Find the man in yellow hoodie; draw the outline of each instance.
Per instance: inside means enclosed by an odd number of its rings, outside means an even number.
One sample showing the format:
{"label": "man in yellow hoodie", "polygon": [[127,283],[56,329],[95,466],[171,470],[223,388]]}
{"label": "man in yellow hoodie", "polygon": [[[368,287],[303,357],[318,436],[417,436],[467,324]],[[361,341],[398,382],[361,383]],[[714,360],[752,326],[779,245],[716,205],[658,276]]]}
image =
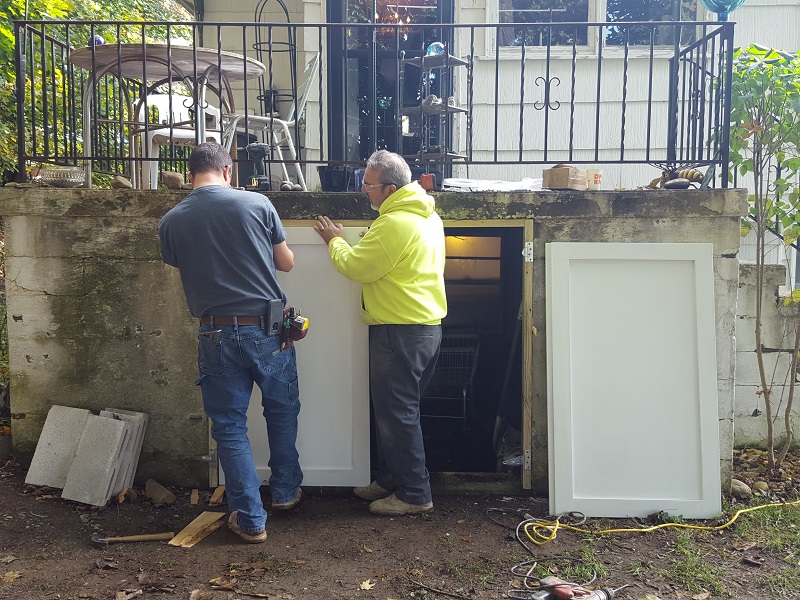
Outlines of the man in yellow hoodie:
{"label": "man in yellow hoodie", "polygon": [[444,282],[445,242],[443,223],[434,210],[434,199],[416,182],[412,183],[410,168],[401,156],[381,149],[374,153],[367,162],[362,188],[379,216],[356,246],[351,246],[342,238],[343,228],[322,215],[314,228],[328,245],[328,252],[337,270],[348,278],[363,283],[361,300],[362,318],[369,326],[370,388],[376,426],[378,457],[378,476],[369,486],[354,488],[355,495],[371,501],[370,511],[379,515],[396,516],[430,511],[433,507],[420,422],[420,398],[434,371],[441,341],[441,321],[447,312]]}

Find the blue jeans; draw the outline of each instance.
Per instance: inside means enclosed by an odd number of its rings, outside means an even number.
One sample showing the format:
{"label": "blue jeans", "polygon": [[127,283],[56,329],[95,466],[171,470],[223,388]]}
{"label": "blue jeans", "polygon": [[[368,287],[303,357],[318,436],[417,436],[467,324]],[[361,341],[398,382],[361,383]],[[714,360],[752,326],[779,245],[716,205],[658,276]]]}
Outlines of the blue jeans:
{"label": "blue jeans", "polygon": [[199,336],[198,359],[199,379],[205,411],[212,422],[211,435],[216,442],[220,464],[225,473],[227,502],[231,511],[239,511],[238,524],[242,531],[253,533],[264,529],[267,517],[260,494],[261,482],[256,470],[247,433],[247,412],[254,382],[262,392],[263,413],[266,421],[270,454],[269,465],[271,472],[269,483],[273,502],[284,503],[293,498],[303,478],[296,446],[298,419],[300,408],[295,348],[272,355],[280,346],[279,336],[268,336],[260,326],[220,326],[200,325],[200,332],[221,329],[217,343],[206,336]]}
{"label": "blue jeans", "polygon": [[378,470],[376,480],[381,487],[394,492],[397,498],[411,504],[426,504],[432,500],[420,419],[420,398],[431,379],[437,362],[442,335],[440,325],[372,325],[369,332],[370,378],[371,398],[375,417]]}

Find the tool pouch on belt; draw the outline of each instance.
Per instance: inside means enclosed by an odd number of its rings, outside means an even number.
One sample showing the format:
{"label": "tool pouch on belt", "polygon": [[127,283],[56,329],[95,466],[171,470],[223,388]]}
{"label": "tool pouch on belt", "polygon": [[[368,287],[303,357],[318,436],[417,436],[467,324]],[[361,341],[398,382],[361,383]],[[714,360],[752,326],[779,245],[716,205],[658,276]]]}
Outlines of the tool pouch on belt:
{"label": "tool pouch on belt", "polygon": [[286,306],[283,310],[283,320],[281,330],[281,337],[282,347],[289,348],[294,342],[302,340],[308,333],[309,320],[301,315],[301,311],[292,306]]}

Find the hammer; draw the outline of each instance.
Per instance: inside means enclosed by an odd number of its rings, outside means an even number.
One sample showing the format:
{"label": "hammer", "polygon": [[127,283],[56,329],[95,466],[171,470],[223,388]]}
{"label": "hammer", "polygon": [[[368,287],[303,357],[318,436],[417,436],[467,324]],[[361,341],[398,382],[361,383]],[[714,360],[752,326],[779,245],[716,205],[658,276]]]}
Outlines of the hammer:
{"label": "hammer", "polygon": [[146,541],[167,541],[171,539],[176,535],[172,532],[164,532],[166,533],[146,534],[132,535],[128,536],[106,537],[102,537],[97,534],[91,535],[91,541],[96,545],[101,546],[105,546],[112,543],[135,542]]}

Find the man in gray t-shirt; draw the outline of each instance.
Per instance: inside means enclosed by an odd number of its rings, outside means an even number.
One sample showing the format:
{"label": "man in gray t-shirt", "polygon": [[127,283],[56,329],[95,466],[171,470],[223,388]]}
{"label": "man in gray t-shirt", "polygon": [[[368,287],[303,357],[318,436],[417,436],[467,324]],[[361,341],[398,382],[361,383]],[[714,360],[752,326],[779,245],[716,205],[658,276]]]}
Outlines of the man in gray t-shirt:
{"label": "man in gray t-shirt", "polygon": [[280,335],[269,335],[269,305],[272,300],[287,300],[277,281],[276,271],[290,271],[294,265],[294,255],[287,245],[285,232],[273,204],[261,194],[230,189],[232,160],[221,145],[211,142],[195,147],[188,162],[193,191],[161,219],[159,230],[163,262],[178,268],[190,312],[200,319],[198,363],[204,408],[212,423],[211,433],[217,445],[219,459],[226,478],[226,492],[229,509],[228,527],[248,544],[266,541],[266,515],[260,495],[260,483],[246,431],[247,412],[254,382],[261,390],[270,451],[270,486],[273,510],[287,510],[297,505],[301,498],[302,473],[296,448],[297,420],[300,408],[295,351],[291,345],[281,346]]}

